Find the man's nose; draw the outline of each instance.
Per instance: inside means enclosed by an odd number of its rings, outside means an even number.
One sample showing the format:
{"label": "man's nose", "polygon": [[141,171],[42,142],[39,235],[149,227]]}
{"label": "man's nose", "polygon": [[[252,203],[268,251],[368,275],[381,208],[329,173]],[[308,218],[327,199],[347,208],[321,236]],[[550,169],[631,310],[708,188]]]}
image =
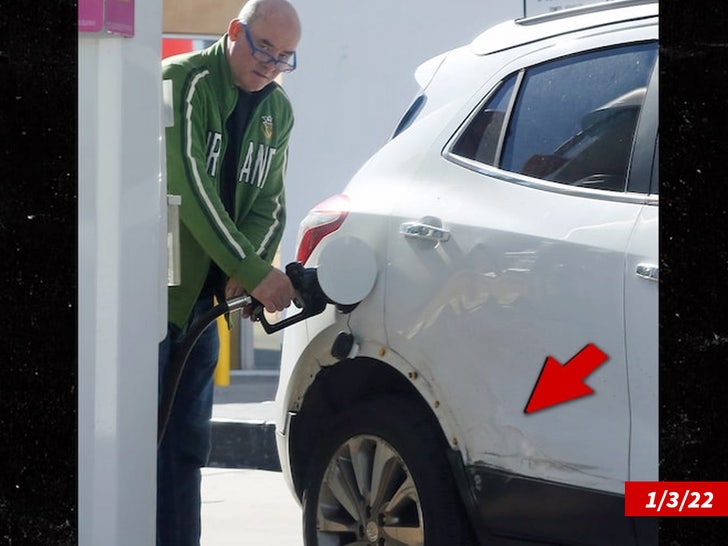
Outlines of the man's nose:
{"label": "man's nose", "polygon": [[264,63],[259,63],[263,66],[264,74],[272,78],[276,77],[278,72],[278,71],[274,62],[268,62]]}

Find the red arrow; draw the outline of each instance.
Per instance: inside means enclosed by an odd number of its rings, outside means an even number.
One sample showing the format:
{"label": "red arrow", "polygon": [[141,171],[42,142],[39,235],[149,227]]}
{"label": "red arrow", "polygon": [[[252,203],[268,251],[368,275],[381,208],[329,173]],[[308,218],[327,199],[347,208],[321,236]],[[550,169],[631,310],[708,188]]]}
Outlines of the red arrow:
{"label": "red arrow", "polygon": [[546,360],[524,412],[528,414],[577,398],[592,394],[594,390],[584,383],[585,378],[610,358],[595,345],[590,343],[564,365],[549,355]]}

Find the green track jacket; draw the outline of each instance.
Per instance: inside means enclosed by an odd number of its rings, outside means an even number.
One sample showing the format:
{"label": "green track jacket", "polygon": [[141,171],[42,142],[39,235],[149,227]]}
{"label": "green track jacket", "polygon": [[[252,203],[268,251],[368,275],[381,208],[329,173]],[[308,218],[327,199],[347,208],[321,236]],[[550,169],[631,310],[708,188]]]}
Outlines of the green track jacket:
{"label": "green track jacket", "polygon": [[238,160],[234,219],[227,213],[220,197],[221,165],[228,141],[225,122],[234,109],[238,94],[225,56],[227,36],[203,51],[171,57],[163,62],[165,108],[173,114],[173,125],[166,128],[166,161],[168,193],[182,196],[180,211],[181,285],[168,288],[168,320],[182,328],[203,287],[212,259],[228,277],[236,278],[250,293],[271,269],[270,265],[281,238],[285,220],[284,177],[289,139],[293,123],[293,113],[288,97],[275,82],[262,92],[266,94],[249,115]]}

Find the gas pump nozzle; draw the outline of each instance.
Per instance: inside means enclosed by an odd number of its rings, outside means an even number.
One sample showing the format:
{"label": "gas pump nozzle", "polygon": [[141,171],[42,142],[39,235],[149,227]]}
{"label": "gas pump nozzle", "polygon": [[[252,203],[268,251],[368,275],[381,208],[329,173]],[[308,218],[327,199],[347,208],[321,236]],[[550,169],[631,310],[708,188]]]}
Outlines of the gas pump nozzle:
{"label": "gas pump nozzle", "polygon": [[[306,319],[322,313],[325,309],[328,303],[335,303],[327,297],[321,288],[318,281],[316,268],[306,268],[296,261],[286,265],[286,273],[298,295],[294,303],[301,310],[294,315],[289,316],[275,323],[270,323],[266,318],[261,305],[253,299],[251,303],[254,307],[251,315],[254,320],[259,320],[266,333],[271,334]],[[248,304],[242,303],[243,307]]]}
{"label": "gas pump nozzle", "polygon": [[[322,313],[326,309],[327,303],[335,303],[325,295],[319,283],[316,268],[306,268],[296,261],[286,265],[286,273],[298,295],[296,306],[302,310],[292,316],[287,317],[275,323],[269,323],[263,312],[263,306],[252,297],[247,295],[221,302],[211,309],[193,324],[188,329],[179,348],[172,356],[165,374],[158,414],[158,446],[160,445],[170,416],[176,393],[187,360],[196,342],[204,330],[220,316],[226,313],[252,305],[251,317],[255,320],[259,320],[266,333],[271,334],[306,319]],[[345,307],[347,312],[352,310],[356,305]]]}

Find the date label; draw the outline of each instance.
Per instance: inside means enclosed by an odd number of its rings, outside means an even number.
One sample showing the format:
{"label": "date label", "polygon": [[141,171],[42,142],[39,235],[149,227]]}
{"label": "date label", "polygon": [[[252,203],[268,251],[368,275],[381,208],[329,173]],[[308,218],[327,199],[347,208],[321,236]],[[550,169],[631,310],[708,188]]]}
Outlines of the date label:
{"label": "date label", "polygon": [[625,516],[728,516],[728,482],[626,482],[625,487]]}

